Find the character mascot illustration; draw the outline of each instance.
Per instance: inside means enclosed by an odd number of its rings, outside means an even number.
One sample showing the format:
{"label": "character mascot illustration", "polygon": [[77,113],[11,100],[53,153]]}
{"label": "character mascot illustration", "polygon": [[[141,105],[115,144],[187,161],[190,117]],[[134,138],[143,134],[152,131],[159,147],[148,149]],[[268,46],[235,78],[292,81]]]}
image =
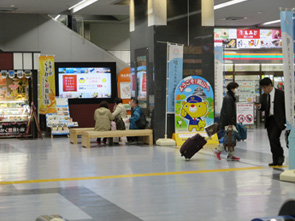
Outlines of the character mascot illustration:
{"label": "character mascot illustration", "polygon": [[206,124],[205,119],[202,120],[202,118],[207,112],[207,106],[208,102],[206,101],[203,102],[201,97],[192,95],[187,98],[186,102],[184,101],[183,100],[182,105],[181,116],[189,120],[189,125],[188,130],[192,131],[194,127],[197,131],[203,131]]}

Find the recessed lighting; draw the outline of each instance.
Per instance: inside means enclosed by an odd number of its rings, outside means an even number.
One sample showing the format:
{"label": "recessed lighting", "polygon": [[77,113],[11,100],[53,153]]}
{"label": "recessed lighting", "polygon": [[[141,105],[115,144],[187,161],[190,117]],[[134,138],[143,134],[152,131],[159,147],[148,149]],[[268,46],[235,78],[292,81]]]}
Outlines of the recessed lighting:
{"label": "recessed lighting", "polygon": [[257,14],[263,14],[263,12],[259,11],[258,10]]}

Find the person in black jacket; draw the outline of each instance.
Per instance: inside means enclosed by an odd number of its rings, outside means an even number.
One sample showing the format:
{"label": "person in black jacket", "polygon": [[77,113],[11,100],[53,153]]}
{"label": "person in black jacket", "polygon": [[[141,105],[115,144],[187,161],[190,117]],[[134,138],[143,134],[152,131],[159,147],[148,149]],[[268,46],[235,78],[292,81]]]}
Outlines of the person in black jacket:
{"label": "person in black jacket", "polygon": [[[235,130],[236,123],[237,119],[236,112],[236,100],[235,95],[236,91],[239,86],[236,82],[230,82],[227,86],[227,92],[223,100],[220,117],[220,128],[224,130],[226,126],[231,127]],[[214,153],[219,160],[221,160],[220,154],[224,151],[224,147],[223,144],[222,144],[217,147],[219,148],[214,149]],[[241,158],[234,156],[234,149],[230,150],[232,151],[229,150],[227,160],[230,161],[237,161]]]}
{"label": "person in black jacket", "polygon": [[260,97],[259,103],[255,103],[255,106],[261,111],[265,111],[265,127],[267,130],[268,137],[272,154],[273,162],[268,165],[270,166],[281,166],[284,161],[284,152],[280,142],[280,137],[281,133],[285,128],[286,119],[285,110],[285,99],[284,92],[280,90],[274,88],[273,84],[270,78],[266,77],[260,81],[260,86],[264,93]]}

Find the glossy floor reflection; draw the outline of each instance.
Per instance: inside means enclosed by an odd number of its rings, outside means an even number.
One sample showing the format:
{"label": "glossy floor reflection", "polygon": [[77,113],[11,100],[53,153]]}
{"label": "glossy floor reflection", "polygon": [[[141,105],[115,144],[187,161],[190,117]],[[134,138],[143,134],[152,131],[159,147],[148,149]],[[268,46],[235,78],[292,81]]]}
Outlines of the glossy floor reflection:
{"label": "glossy floor reflection", "polygon": [[[249,220],[253,218],[277,215],[279,208],[284,201],[290,198],[295,198],[295,183],[279,182],[279,174],[288,167],[276,168],[271,168],[267,166],[271,159],[266,131],[262,129],[248,129],[248,140],[239,142],[236,149],[236,155],[242,158],[240,162],[226,162],[226,153],[222,154],[222,161],[216,160],[211,151],[213,147],[207,147],[197,154],[188,162],[181,158],[178,149],[170,147],[154,146],[111,146],[86,149],[78,145],[70,144],[67,137],[56,137],[52,139],[34,140],[0,139],[0,220],[35,220],[39,215],[58,214],[69,220],[113,220],[201,220],[223,221]],[[288,165],[288,151],[282,138],[286,159],[284,165]]]}

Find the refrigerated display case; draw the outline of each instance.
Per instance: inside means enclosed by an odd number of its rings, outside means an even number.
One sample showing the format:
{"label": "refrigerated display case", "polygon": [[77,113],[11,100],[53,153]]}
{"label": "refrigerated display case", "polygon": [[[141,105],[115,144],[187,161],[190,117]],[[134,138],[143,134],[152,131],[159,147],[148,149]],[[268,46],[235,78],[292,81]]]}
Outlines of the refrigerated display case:
{"label": "refrigerated display case", "polygon": [[20,73],[13,75],[13,71],[10,71],[9,75],[8,75],[1,71],[0,82],[0,137],[24,137],[26,131],[30,113],[29,98],[29,87],[30,79],[26,78],[25,75],[20,75]]}

